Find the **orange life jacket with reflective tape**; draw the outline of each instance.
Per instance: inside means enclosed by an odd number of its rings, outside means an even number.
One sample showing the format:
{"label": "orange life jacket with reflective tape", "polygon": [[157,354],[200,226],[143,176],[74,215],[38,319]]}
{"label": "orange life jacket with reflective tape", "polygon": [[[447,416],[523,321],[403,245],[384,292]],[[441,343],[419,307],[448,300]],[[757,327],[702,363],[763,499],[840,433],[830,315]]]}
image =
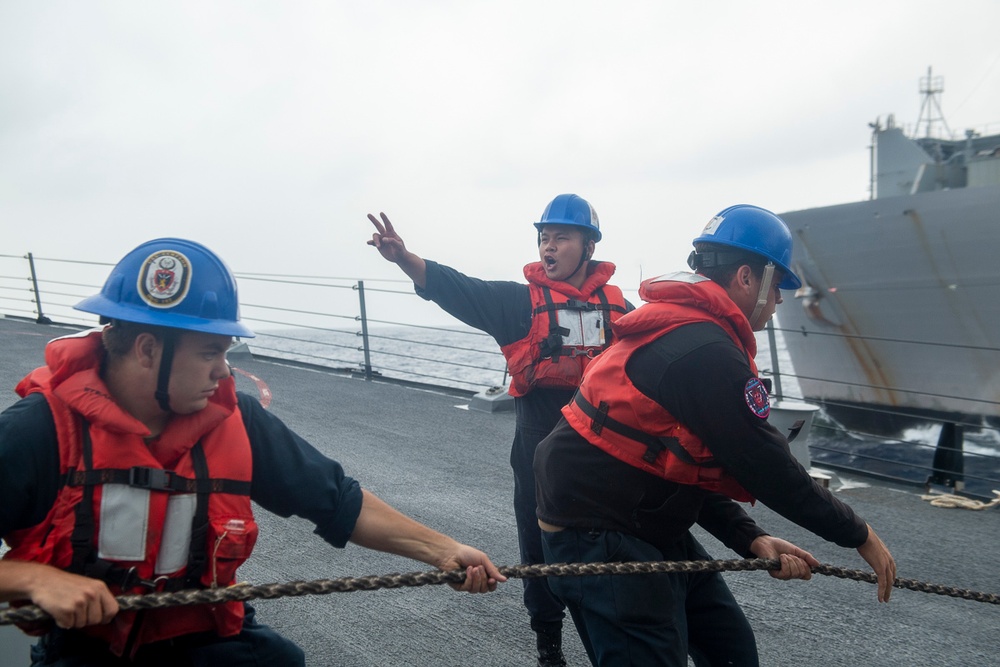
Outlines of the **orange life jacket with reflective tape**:
{"label": "orange life jacket with reflective tape", "polygon": [[757,371],[753,358],[756,351],[756,341],[747,319],[719,285],[700,276],[685,273],[645,281],[640,288],[640,295],[647,303],[615,323],[616,343],[591,364],[574,399],[561,410],[569,424],[590,443],[625,463],[676,483],[692,485],[723,494],[738,501],[753,501],[752,496],[714,460],[711,453],[701,440],[653,399],[639,391],[630,381],[625,371],[626,364],[637,350],[681,326],[697,322],[710,322],[722,327],[747,357],[755,376]]}
{"label": "orange life jacket with reflective tape", "polygon": [[514,397],[526,395],[533,387],[572,389],[577,387],[588,363],[612,343],[612,323],[626,312],[627,305],[620,289],[607,283],[616,267],[608,262],[592,262],[592,270],[579,290],[564,281],[553,281],[546,276],[540,261],[524,266],[532,304],[532,322],[527,336],[502,348],[511,378],[509,393]]}
{"label": "orange life jacket with reflective tape", "polygon": [[[98,372],[103,352],[99,330],[50,341],[45,353],[48,366],[33,371],[16,387],[19,395],[42,392],[51,407],[59,443],[60,471],[64,482],[50,511],[42,523],[6,536],[11,549],[6,558],[39,562],[106,581],[113,595],[204,587],[224,587],[234,583],[237,568],[249,557],[258,533],[249,498],[252,468],[250,444],[237,404],[233,378],[222,381],[205,409],[186,415],[174,414],[161,436],[147,443],[148,429],[114,402]],[[243,617],[242,601],[211,605],[186,606],[119,613],[109,625],[87,627],[84,631],[107,642],[113,654],[132,654],[140,645],[196,632],[213,631],[224,637],[240,633]]]}

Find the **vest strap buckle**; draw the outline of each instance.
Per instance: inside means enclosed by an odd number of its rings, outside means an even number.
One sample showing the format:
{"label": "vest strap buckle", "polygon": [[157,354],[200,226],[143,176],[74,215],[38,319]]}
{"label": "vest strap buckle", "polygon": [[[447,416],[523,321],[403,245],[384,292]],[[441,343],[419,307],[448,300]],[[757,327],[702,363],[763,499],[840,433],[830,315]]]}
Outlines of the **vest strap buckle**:
{"label": "vest strap buckle", "polygon": [[128,472],[128,485],[134,487],[152,490],[171,490],[171,472],[160,468],[142,467],[132,467]]}

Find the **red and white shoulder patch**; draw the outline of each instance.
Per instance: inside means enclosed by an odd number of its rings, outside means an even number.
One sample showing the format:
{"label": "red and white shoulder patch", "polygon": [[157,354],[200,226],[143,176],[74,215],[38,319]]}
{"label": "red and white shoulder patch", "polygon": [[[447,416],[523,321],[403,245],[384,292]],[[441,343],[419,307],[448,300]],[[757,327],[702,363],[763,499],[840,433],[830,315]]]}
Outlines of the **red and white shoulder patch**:
{"label": "red and white shoulder patch", "polygon": [[759,378],[752,378],[746,382],[744,389],[745,401],[752,412],[759,418],[764,419],[768,417],[770,409],[769,398],[767,391],[765,387]]}

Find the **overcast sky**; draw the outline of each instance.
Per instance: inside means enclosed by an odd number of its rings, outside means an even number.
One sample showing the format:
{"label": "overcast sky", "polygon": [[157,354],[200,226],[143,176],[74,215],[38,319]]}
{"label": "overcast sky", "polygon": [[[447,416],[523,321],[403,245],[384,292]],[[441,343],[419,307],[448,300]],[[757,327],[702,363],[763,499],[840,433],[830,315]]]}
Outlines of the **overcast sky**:
{"label": "overcast sky", "polygon": [[712,214],[733,203],[749,202],[780,212],[867,198],[869,122],[893,112],[899,124],[914,125],[920,108],[919,83],[930,65],[944,79],[943,111],[953,132],[970,127],[1000,133],[1000,1],[974,1],[600,2],[583,0],[425,1],[121,2],[2,0],[0,10],[0,252],[114,262],[138,243],[165,234],[200,240],[221,254],[234,270],[373,278],[401,275],[364,244],[373,232],[365,214],[385,210],[412,251],[484,278],[522,280],[521,266],[537,258],[532,225],[553,195],[571,191],[588,199],[598,211],[605,236],[596,255],[619,265],[615,282],[633,291],[641,278],[681,268],[693,238]]}

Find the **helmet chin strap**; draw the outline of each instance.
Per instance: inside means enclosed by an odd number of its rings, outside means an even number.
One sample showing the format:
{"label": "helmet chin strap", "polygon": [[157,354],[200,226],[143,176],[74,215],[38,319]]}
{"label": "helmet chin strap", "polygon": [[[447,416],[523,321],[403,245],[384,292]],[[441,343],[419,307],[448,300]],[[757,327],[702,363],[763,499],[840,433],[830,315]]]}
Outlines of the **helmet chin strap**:
{"label": "helmet chin strap", "polygon": [[569,277],[571,277],[574,275],[583,267],[584,263],[588,261],[587,249],[585,244],[582,254],[577,266],[574,270]]}
{"label": "helmet chin strap", "polygon": [[756,306],[749,319],[752,328],[756,329],[756,320],[760,315],[767,303],[771,288],[771,284],[775,270],[775,266],[773,262],[768,262],[764,269],[757,298]]}
{"label": "helmet chin strap", "polygon": [[155,393],[155,397],[161,409],[167,412],[171,412],[170,402],[168,390],[170,376],[175,347],[176,335],[172,332],[167,332],[163,334],[163,347],[160,364],[158,372],[157,385]]}

